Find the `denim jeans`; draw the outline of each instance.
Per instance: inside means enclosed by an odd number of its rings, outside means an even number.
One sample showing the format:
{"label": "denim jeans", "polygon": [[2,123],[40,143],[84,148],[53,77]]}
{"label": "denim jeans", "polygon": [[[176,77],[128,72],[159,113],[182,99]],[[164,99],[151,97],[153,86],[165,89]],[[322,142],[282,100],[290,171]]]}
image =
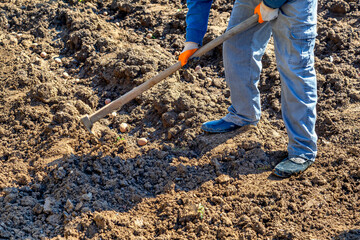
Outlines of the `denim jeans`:
{"label": "denim jeans", "polygon": [[[258,25],[224,42],[223,51],[226,81],[230,89],[232,105],[228,108],[229,112],[223,119],[241,126],[249,124],[256,125],[260,118],[261,108],[258,84],[262,67],[261,60],[270,37],[273,35],[277,65],[281,80],[281,109],[289,140],[288,147],[288,157],[297,156],[314,161],[317,153],[317,137],[315,130],[317,95],[316,76],[314,65],[314,50],[316,31],[317,0],[290,0],[279,9],[279,17],[275,20]],[[228,30],[254,14],[254,9],[261,0],[236,0],[229,22]]]}

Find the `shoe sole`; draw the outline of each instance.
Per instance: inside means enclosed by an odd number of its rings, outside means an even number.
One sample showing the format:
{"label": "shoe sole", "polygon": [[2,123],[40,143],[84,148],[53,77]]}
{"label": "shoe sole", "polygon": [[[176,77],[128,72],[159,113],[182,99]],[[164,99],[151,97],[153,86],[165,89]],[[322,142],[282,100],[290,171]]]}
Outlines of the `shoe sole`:
{"label": "shoe sole", "polygon": [[233,131],[239,128],[235,128],[228,130],[224,131],[226,130],[220,131],[222,130],[212,130],[204,129],[202,126],[201,128],[202,130],[208,133],[225,133]]}
{"label": "shoe sole", "polygon": [[303,171],[301,171],[297,173],[291,174],[287,176],[285,176],[278,174],[274,169],[272,172],[273,176],[274,175],[281,178],[288,178],[293,176],[297,176],[303,173],[305,170]]}

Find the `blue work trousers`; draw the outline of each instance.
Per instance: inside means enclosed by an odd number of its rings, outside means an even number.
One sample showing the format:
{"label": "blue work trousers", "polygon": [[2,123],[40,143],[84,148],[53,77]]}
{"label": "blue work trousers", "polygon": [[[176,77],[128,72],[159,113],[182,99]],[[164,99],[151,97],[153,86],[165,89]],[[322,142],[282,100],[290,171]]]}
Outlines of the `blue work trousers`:
{"label": "blue work trousers", "polygon": [[[315,130],[317,95],[316,75],[314,67],[314,48],[316,35],[317,9],[317,0],[289,0],[279,10],[279,15],[277,19],[270,22],[264,22],[226,41],[223,46],[223,51],[226,81],[230,89],[232,105],[228,108],[229,112],[223,119],[241,126],[249,124],[256,125],[260,118],[261,112],[260,96],[258,85],[262,65],[261,60],[270,37],[273,35],[277,67],[281,80],[281,109],[289,140],[288,147],[288,157],[297,156],[314,161],[317,153],[317,137]],[[228,27],[229,29],[253,15],[254,9],[260,2],[259,0],[236,0],[233,8]]]}

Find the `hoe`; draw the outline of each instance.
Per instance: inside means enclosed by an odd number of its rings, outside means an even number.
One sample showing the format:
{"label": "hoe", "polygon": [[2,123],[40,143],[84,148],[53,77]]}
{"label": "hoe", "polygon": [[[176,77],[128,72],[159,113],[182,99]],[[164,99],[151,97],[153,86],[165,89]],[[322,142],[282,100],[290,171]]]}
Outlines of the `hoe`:
{"label": "hoe", "polygon": [[[88,131],[95,136],[92,131],[93,124],[110,113],[121,108],[121,107],[135,98],[145,91],[180,69],[182,67],[180,61],[178,62],[147,81],[136,87],[124,95],[118,98],[114,101],[98,110],[90,115],[86,115],[81,118],[81,121]],[[228,39],[239,33],[243,32],[254,26],[258,24],[258,15],[255,14],[241,23],[227,31],[223,34],[197,50],[191,58],[200,57],[209,51],[221,44]]]}

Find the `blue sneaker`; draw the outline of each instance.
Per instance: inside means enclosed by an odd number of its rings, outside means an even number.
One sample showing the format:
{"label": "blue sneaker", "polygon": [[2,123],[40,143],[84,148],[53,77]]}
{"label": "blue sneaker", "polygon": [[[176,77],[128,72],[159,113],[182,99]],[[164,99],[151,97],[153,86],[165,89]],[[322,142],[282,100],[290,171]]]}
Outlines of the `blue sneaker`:
{"label": "blue sneaker", "polygon": [[242,127],[240,126],[230,122],[228,122],[222,119],[219,120],[216,120],[204,123],[203,125],[202,123],[201,129],[207,132],[212,133],[222,133],[232,131],[236,129]]}
{"label": "blue sneaker", "polygon": [[304,159],[300,157],[290,157],[286,158],[274,167],[273,174],[279,177],[286,178],[295,175],[297,175],[305,171],[313,162],[314,161]]}

